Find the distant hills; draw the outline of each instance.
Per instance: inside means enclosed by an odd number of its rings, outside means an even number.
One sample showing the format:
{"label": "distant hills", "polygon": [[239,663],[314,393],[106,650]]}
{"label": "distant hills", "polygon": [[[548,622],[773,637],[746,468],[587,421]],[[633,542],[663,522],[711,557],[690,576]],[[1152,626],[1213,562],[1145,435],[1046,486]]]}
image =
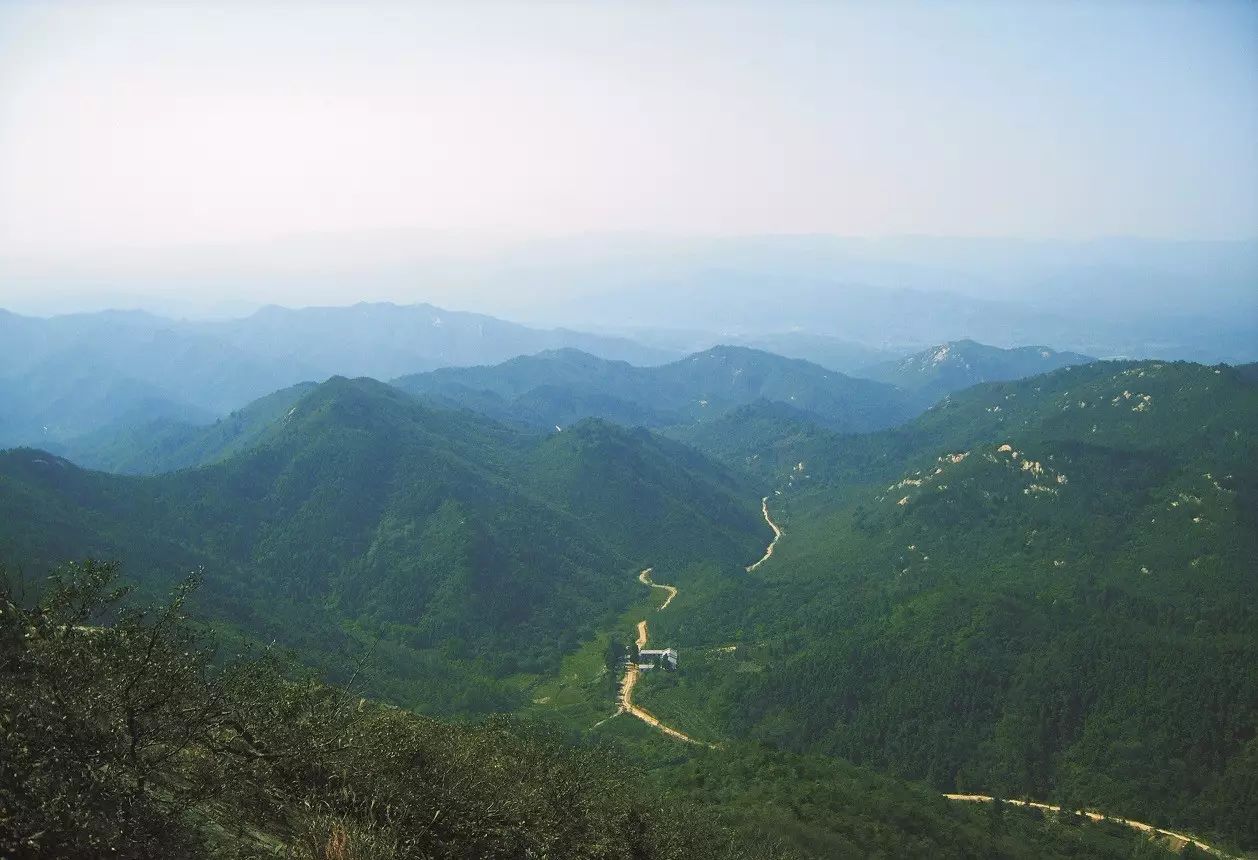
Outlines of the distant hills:
{"label": "distant hills", "polygon": [[[549,433],[593,417],[623,425],[661,429],[714,421],[730,410],[754,401],[771,401],[797,413],[802,420],[849,432],[899,424],[917,411],[912,398],[889,385],[846,376],[806,362],[739,347],[718,347],[664,366],[639,367],[569,349],[549,351],[490,366],[445,369],[398,378],[393,385],[441,409],[468,409],[521,428]],[[151,474],[210,463],[257,442],[315,383],[302,383],[268,395],[208,424],[164,418],[134,423],[120,422],[46,448],[84,466],[122,473]]]}
{"label": "distant hills", "polygon": [[[1258,307],[1253,286],[1258,276],[1258,241],[1168,241],[1122,238],[1076,241],[908,236],[876,239],[819,235],[696,238],[648,236],[582,237],[543,243],[494,260],[497,269],[476,279],[494,288],[495,307],[513,303],[512,312],[524,319],[561,320],[570,325],[644,328],[678,326],[678,320],[696,321],[729,337],[767,332],[801,331],[902,353],[961,338],[1002,345],[1043,343],[1099,357],[1161,358],[1234,363],[1258,360]],[[522,278],[538,289],[522,293],[514,283]],[[825,364],[818,354],[798,355]]]}
{"label": "distant hills", "polygon": [[112,424],[64,442],[50,443],[46,446],[49,450],[85,467],[123,474],[155,474],[216,462],[233,453],[255,446],[269,432],[280,425],[301,398],[316,388],[316,383],[304,382],[269,394],[213,422],[197,423],[161,418],[133,423],[123,422]]}
{"label": "distant hills", "polygon": [[805,414],[818,423],[834,429],[860,431],[893,425],[907,418],[914,412],[903,393],[888,385],[851,377],[808,362],[741,347],[719,346],[662,366],[642,368],[567,350],[517,358],[494,367],[452,368],[395,379],[397,387],[441,404],[471,408],[497,417],[543,427],[565,424],[585,416],[597,416],[622,423],[658,427],[714,420],[733,408],[762,399],[783,403]]}
{"label": "distant hills", "polygon": [[[764,338],[777,331],[842,341],[895,354],[865,357],[865,364],[962,338],[1004,346],[1041,343],[1103,358],[1158,358],[1238,363],[1258,360],[1258,240],[1190,241],[1114,237],[1086,241],[930,236],[867,238],[820,235],[687,236],[634,233],[594,234],[531,240],[388,231],[356,236],[301,235],[252,246],[188,248],[156,255],[149,249],[95,264],[89,274],[72,260],[41,263],[0,259],[0,281],[22,282],[46,294],[26,307],[64,308],[75,294],[100,294],[103,279],[118,285],[114,305],[174,301],[168,286],[175,279],[192,287],[183,293],[183,307],[206,306],[200,295],[242,306],[263,292],[276,304],[295,305],[353,292],[478,310],[544,328],[562,324],[579,330],[618,331],[647,343],[646,329],[704,328],[714,337],[677,344],[678,355],[726,342],[766,349],[849,372],[852,366],[830,363],[828,347],[796,351]],[[348,375],[393,376],[426,368],[408,367],[387,374],[349,367],[333,370]],[[243,269],[224,261],[249,260]],[[522,354],[563,344],[517,350]]]}
{"label": "distant hills", "polygon": [[985,382],[1020,379],[1068,366],[1088,363],[1096,359],[1077,353],[1056,351],[1044,346],[1030,346],[1011,349],[1003,349],[978,343],[968,339],[945,343],[898,360],[883,362],[858,371],[858,375],[888,383],[912,392],[927,406],[945,394]]}
{"label": "distant hills", "polygon": [[[437,403],[474,409],[498,418],[539,427],[564,426],[582,417],[597,416],[623,424],[659,427],[703,420],[761,398],[801,409],[822,425],[847,432],[880,428],[906,419],[942,395],[981,381],[1017,378],[1089,359],[1084,355],[1035,346],[1006,350],[966,340],[952,341],[907,358],[889,359],[893,352],[803,330],[729,337],[736,343],[705,349],[688,365],[678,358],[683,344],[712,338],[700,332],[667,334],[642,330],[642,343],[623,337],[524,326],[478,314],[446,311],[430,305],[362,304],[348,307],[289,309],[270,306],[242,319],[211,321],[172,320],[130,310],[36,318],[0,312],[0,446],[27,445],[56,449],[79,461],[131,471],[187,465],[197,460],[177,454],[184,425],[207,425],[281,389],[338,375],[388,379]],[[170,450],[143,466],[129,464],[117,438],[128,435],[158,440]],[[907,395],[874,386],[865,379],[902,389]]]}
{"label": "distant hills", "polygon": [[[518,426],[548,432],[592,416],[623,425],[666,429],[669,435],[704,446],[704,439],[722,440],[728,413],[768,409],[776,416],[788,415],[805,425],[849,434],[901,424],[947,394],[982,381],[1021,378],[1050,369],[1091,361],[1089,357],[1036,346],[1007,350],[962,340],[847,375],[814,364],[743,347],[719,346],[664,365],[641,367],[572,349],[552,350],[492,365],[445,369],[399,377],[393,384],[440,408],[469,409]],[[269,394],[218,419],[197,412],[136,419],[129,414],[93,431],[64,440],[48,441],[42,446],[84,466],[123,473],[150,474],[212,462],[249,444],[315,383],[307,382]],[[757,439],[746,425],[737,432],[749,442]],[[728,439],[717,444],[728,450]]]}
{"label": "distant hills", "polygon": [[334,375],[388,377],[444,366],[495,363],[521,354],[566,347],[644,364],[667,360],[671,355],[626,340],[559,329],[536,329],[477,314],[444,311],[430,305],[362,304],[348,307],[292,309],[265,308],[244,319],[211,322],[171,320],[140,312],[108,312],[45,318],[26,317],[0,311],[0,446],[65,441],[116,423],[136,424],[156,418],[194,423],[210,421],[267,394],[302,381],[319,381]]}

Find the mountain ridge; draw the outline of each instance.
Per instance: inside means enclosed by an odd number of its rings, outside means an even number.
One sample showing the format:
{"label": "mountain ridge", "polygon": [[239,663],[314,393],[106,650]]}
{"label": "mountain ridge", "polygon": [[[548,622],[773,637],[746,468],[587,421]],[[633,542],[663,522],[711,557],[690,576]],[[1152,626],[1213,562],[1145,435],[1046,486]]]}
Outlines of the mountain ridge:
{"label": "mountain ridge", "polygon": [[657,427],[703,421],[754,400],[767,398],[785,402],[813,414],[819,423],[851,430],[866,430],[897,423],[913,413],[904,396],[892,386],[848,376],[800,359],[790,359],[746,347],[718,346],[657,367],[638,367],[622,362],[607,361],[573,351],[559,351],[519,357],[493,367],[451,368],[395,379],[392,383],[416,395],[432,397],[444,403],[464,405],[503,418],[542,427],[599,414],[600,404],[605,418],[639,411],[641,425]]}
{"label": "mountain ridge", "polygon": [[671,354],[615,337],[587,334],[567,329],[537,329],[479,314],[447,311],[428,305],[361,304],[348,307],[292,309],[273,307],[244,318],[224,321],[172,320],[141,312],[120,311],[41,318],[7,313],[0,318],[0,390],[11,407],[0,414],[0,445],[55,444],[97,431],[124,418],[135,424],[151,418],[176,417],[196,423],[212,420],[273,392],[303,381],[324,379],[335,374],[386,378],[439,366],[501,361],[518,354],[566,345],[643,362],[667,360]]}
{"label": "mountain ridge", "polygon": [[[117,476],[83,470],[53,456],[30,450],[0,453],[0,553],[40,567],[101,552],[131,563],[137,577],[159,588],[158,568],[205,567],[207,588],[230,620],[258,635],[279,636],[327,655],[328,647],[315,644],[321,634],[335,647],[347,647],[375,632],[414,656],[422,670],[449,641],[462,664],[488,675],[539,670],[576,645],[632,595],[633,583],[621,574],[643,558],[694,557],[687,538],[698,529],[714,532],[703,551],[733,559],[752,553],[759,539],[754,490],[740,477],[669,441],[606,424],[590,428],[634,465],[600,472],[600,492],[639,502],[633,521],[651,541],[625,531],[614,518],[590,519],[574,500],[592,478],[583,472],[600,458],[582,453],[581,431],[554,440],[508,428],[476,414],[434,409],[376,380],[335,377],[303,394],[252,446],[211,464],[149,477]],[[430,706],[439,706],[435,691],[417,694]],[[500,706],[506,689],[485,694]]]}

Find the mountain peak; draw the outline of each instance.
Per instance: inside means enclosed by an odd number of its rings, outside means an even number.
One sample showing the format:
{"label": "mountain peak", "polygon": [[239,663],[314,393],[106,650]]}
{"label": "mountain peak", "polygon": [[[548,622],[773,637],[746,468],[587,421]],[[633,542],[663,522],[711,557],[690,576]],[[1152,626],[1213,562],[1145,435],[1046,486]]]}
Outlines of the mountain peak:
{"label": "mountain peak", "polygon": [[1044,346],[1027,346],[1007,349],[980,343],[971,339],[962,339],[943,343],[895,361],[885,362],[868,369],[864,375],[899,387],[914,393],[928,403],[946,394],[984,382],[1018,379],[1073,365],[1089,363],[1096,359],[1076,353],[1060,352]]}

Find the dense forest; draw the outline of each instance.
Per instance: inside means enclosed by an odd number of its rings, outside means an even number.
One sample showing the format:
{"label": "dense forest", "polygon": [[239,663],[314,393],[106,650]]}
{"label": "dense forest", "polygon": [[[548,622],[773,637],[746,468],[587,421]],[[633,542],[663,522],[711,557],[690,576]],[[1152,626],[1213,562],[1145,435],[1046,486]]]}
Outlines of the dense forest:
{"label": "dense forest", "polygon": [[[72,558],[117,558],[148,601],[200,570],[195,627],[238,651],[276,642],[298,662],[268,675],[266,698],[345,686],[402,748],[410,732],[537,746],[531,761],[573,755],[608,778],[630,771],[650,802],[709,822],[734,847],[747,826],[782,834],[785,856],[1124,856],[1161,849],[1131,832],[1001,806],[950,806],[942,790],[1033,798],[1186,830],[1232,848],[1258,846],[1258,659],[1256,583],[1258,387],[1243,369],[1160,362],[1100,362],[954,392],[909,423],[867,434],[839,433],[785,399],[729,400],[722,415],[648,432],[593,418],[547,431],[435,405],[377,381],[341,379],[281,392],[169,448],[193,467],[144,477],[91,472],[49,453],[25,449],[0,454],[0,554],[23,571],[38,602],[42,573]],[[606,720],[616,701],[617,650],[653,605],[635,575],[645,566],[681,590],[669,612],[651,616],[651,642],[682,649],[681,671],[650,673],[638,691],[652,712],[717,745],[682,749],[635,719]],[[786,533],[769,562],[747,573],[772,535],[758,508],[761,495]],[[494,712],[512,712],[524,723],[445,726],[432,717],[477,721]],[[233,677],[221,660],[197,670],[207,677]],[[110,640],[97,632],[73,637],[78,648]],[[294,850],[270,823],[250,826]],[[68,629],[115,629],[80,619]]]}
{"label": "dense forest", "polygon": [[[657,633],[696,653],[681,689],[660,689],[661,703],[707,701],[706,713],[726,731],[804,751],[825,752],[947,789],[1046,797],[1182,826],[1205,826],[1242,844],[1256,844],[1258,725],[1258,587],[1253,560],[1258,552],[1257,389],[1232,369],[1151,362],[1088,365],[1021,382],[981,386],[950,398],[904,428],[855,439],[803,433],[796,421],[782,421],[777,440],[741,446],[745,423],[732,422],[725,451],[732,462],[781,446],[777,506],[788,536],[755,578],[711,577],[681,613],[656,620]],[[735,657],[715,656],[696,646],[738,642]]]}
{"label": "dense forest", "polygon": [[88,554],[123,560],[140,583],[165,589],[172,571],[202,569],[213,617],[264,641],[279,640],[332,667],[363,648],[388,661],[375,691],[446,714],[510,709],[519,695],[501,681],[511,674],[547,671],[624,606],[635,588],[630,571],[652,559],[683,561],[701,555],[732,563],[755,552],[761,530],[752,483],[686,447],[607,424],[587,423],[548,438],[509,429],[473,414],[433,410],[383,383],[335,378],[305,393],[248,448],[212,465],[144,478],[89,472],[43,452],[19,450],[0,455],[0,552],[35,571]]}
{"label": "dense forest", "polygon": [[91,562],[61,568],[33,600],[25,600],[8,577],[0,583],[0,726],[6,755],[0,758],[0,853],[7,857],[221,857],[331,860],[414,857],[727,858],[803,858],[879,856],[1113,858],[1169,856],[1157,846],[1120,828],[1003,809],[962,807],[848,765],[789,757],[766,749],[729,749],[645,771],[613,747],[575,745],[553,731],[501,717],[473,726],[437,722],[310,679],[269,651],[236,656],[220,655],[187,613],[196,595],[185,582],[168,602],[147,609],[127,601],[114,566]]}

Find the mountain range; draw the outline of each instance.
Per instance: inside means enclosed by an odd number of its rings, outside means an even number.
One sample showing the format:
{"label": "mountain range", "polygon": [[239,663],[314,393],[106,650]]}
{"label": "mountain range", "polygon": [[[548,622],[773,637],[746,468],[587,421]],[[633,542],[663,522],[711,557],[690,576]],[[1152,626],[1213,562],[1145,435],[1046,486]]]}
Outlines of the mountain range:
{"label": "mountain range", "polygon": [[[287,392],[297,396],[281,418],[254,432],[239,450],[211,465],[138,479],[89,471],[45,453],[22,448],[0,455],[0,553],[38,567],[69,557],[110,557],[124,561],[138,580],[159,589],[179,570],[202,569],[217,614],[258,637],[278,638],[329,658],[357,638],[383,637],[384,645],[412,655],[411,677],[432,665],[439,648],[491,675],[549,667],[626,601],[635,585],[630,570],[657,561],[683,562],[698,556],[733,564],[754,555],[763,530],[751,482],[678,444],[592,420],[547,437],[515,431],[469,412],[436,411],[384,383],[336,377],[316,387]],[[423,694],[432,706],[440,687]]]}
{"label": "mountain range", "polygon": [[107,312],[46,318],[25,317],[0,310],[0,397],[6,408],[0,411],[0,445],[57,443],[118,423],[134,424],[157,419],[208,422],[280,388],[339,375],[385,378],[448,365],[490,363],[545,349],[574,347],[612,358],[647,363],[665,360],[671,355],[619,338],[555,329],[535,329],[481,315],[446,311],[427,305],[362,304],[350,307],[292,309],[268,307],[242,319],[219,321],[170,320],[141,312]]}
{"label": "mountain range", "polygon": [[924,405],[930,405],[946,394],[986,382],[1012,380],[1033,376],[1060,368],[1095,361],[1092,357],[1070,352],[1059,352],[1043,346],[1033,346],[1005,349],[984,345],[971,340],[961,340],[948,343],[896,360],[879,363],[862,369],[858,375],[894,385],[916,394]]}
{"label": "mountain range", "polygon": [[[903,427],[860,436],[829,433],[762,403],[697,429],[687,440],[734,465],[764,464],[760,472],[777,487],[768,504],[786,533],[773,557],[748,580],[699,583],[685,618],[660,618],[657,633],[697,656],[688,671],[686,696],[665,688],[653,700],[659,712],[689,708],[721,731],[803,751],[833,754],[950,790],[1057,798],[1189,826],[1205,822],[1252,844],[1258,689],[1256,539],[1258,388],[1238,369],[1166,362],[1097,362],[1014,382],[986,383],[951,395]],[[700,644],[739,642],[734,661]]]}
{"label": "mountain range", "polygon": [[394,380],[397,387],[447,405],[471,408],[504,418],[541,426],[560,425],[590,415],[650,427],[692,423],[720,416],[730,409],[762,398],[786,403],[808,413],[814,420],[830,427],[857,431],[892,425],[912,414],[901,392],[890,386],[851,377],[814,364],[741,347],[719,346],[658,367],[635,367],[627,363],[608,361],[570,350],[517,358],[494,367],[448,368]]}
{"label": "mountain range", "polygon": [[[33,447],[0,452],[0,559],[36,574],[75,558],[116,558],[147,598],[171,588],[190,570],[202,578],[199,623],[242,649],[277,642],[332,680],[426,713],[462,719],[505,710],[554,725],[580,743],[600,739],[655,764],[657,780],[691,802],[734,804],[728,786],[768,799],[760,812],[739,804],[743,823],[760,815],[806,857],[876,849],[836,830],[865,780],[893,796],[906,779],[919,784],[890,815],[931,822],[929,844],[986,844],[941,822],[921,791],[1028,797],[1203,833],[1230,846],[1256,846],[1252,773],[1258,752],[1256,601],[1258,394],[1251,368],[1160,361],[1112,362],[1039,348],[1009,352],[960,341],[872,370],[892,382],[856,378],[809,362],[726,345],[646,368],[569,348],[381,381],[340,376],[280,388],[209,424],[174,416],[102,427],[76,441],[107,473]],[[636,691],[655,717],[762,762],[765,774],[740,770],[732,753],[683,748],[632,717],[613,720],[617,649],[645,617],[652,641],[681,650],[681,671],[648,673]],[[636,578],[646,568],[678,591],[665,613]],[[1031,826],[1020,837],[1049,857],[1061,846]],[[902,852],[914,827],[899,818],[886,842]],[[809,780],[834,780],[820,796]]]}

